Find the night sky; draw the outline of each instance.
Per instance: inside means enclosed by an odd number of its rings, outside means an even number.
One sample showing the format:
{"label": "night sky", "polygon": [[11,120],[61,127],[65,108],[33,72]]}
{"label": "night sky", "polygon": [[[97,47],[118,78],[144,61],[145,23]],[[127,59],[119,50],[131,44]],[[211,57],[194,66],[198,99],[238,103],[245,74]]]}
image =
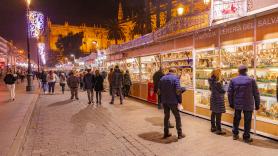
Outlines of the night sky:
{"label": "night sky", "polygon": [[[42,11],[46,16],[50,18],[53,23],[62,24],[67,21],[71,24],[75,25],[79,25],[86,22],[86,25],[99,24],[103,23],[114,16],[115,9],[114,0],[32,0],[31,9],[34,10]],[[26,49],[25,42],[26,38],[25,31],[26,33],[25,8],[26,10],[25,0],[0,0],[0,36],[1,36],[8,40],[13,40],[13,41],[17,47]]]}

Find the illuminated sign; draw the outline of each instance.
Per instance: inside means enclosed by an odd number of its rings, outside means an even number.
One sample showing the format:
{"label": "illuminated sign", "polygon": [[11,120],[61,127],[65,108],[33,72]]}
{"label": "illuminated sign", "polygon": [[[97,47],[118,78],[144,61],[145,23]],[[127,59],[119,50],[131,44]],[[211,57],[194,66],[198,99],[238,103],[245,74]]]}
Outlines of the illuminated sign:
{"label": "illuminated sign", "polygon": [[44,27],[44,16],[41,12],[35,11],[30,11],[28,12],[29,18],[28,16],[29,33],[29,37],[34,38],[39,38],[39,36],[43,33]]}
{"label": "illuminated sign", "polygon": [[45,51],[45,43],[38,43],[38,53],[40,56],[42,64],[45,65],[46,63],[46,59],[45,54],[46,56]]}
{"label": "illuminated sign", "polygon": [[241,17],[246,15],[247,11],[247,0],[214,0],[212,6],[212,22],[228,19]]}

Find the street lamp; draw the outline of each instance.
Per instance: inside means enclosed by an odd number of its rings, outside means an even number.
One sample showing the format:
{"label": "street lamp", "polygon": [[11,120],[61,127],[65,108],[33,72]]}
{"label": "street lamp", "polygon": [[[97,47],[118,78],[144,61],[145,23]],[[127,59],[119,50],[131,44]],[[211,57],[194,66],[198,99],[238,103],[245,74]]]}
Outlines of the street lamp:
{"label": "street lamp", "polygon": [[184,13],[184,7],[181,6],[177,8],[177,12],[179,16],[182,16]]}
{"label": "street lamp", "polygon": [[31,0],[26,0],[26,18],[27,22],[26,20],[27,24],[27,51],[28,55],[27,53],[28,63],[28,67],[27,82],[26,91],[33,91],[34,89],[32,82],[32,71],[30,59],[30,46],[29,41],[30,43],[29,39],[30,35],[29,30],[29,15]]}
{"label": "street lamp", "polygon": [[204,4],[208,5],[210,2],[210,0],[204,0]]}

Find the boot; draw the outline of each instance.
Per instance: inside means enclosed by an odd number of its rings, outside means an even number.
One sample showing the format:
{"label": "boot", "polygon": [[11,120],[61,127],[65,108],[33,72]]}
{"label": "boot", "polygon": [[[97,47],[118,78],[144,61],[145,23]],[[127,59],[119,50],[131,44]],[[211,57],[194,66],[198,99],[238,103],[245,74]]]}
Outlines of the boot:
{"label": "boot", "polygon": [[185,138],[185,134],[182,133],[178,135],[178,139],[180,139]]}
{"label": "boot", "polygon": [[163,139],[165,139],[172,136],[172,134],[170,133],[166,133],[168,134],[164,134]]}

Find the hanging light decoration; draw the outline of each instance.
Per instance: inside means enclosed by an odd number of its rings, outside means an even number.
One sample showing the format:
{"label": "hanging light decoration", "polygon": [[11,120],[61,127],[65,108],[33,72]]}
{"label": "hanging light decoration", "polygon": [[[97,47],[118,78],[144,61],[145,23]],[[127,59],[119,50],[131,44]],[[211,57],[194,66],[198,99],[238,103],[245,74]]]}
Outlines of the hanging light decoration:
{"label": "hanging light decoration", "polygon": [[38,43],[38,52],[40,56],[42,64],[45,65],[46,63],[46,59],[45,54],[46,56],[45,51],[45,43]]}
{"label": "hanging light decoration", "polygon": [[29,11],[28,15],[30,16],[28,18],[29,22],[28,20],[29,28],[29,37],[33,38],[37,38],[37,40],[42,33],[43,33],[44,29],[44,16],[41,12],[35,11]]}

